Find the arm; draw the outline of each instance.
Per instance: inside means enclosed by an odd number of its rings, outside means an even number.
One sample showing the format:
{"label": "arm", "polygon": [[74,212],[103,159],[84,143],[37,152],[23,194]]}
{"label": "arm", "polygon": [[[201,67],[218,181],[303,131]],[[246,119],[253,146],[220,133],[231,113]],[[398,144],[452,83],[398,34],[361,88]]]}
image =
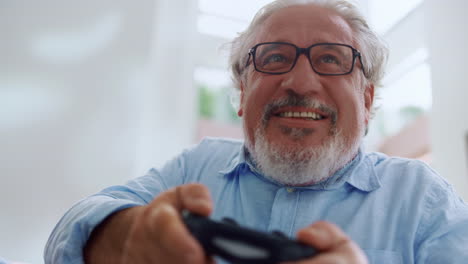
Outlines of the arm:
{"label": "arm", "polygon": [[138,206],[142,206],[150,204],[154,198],[170,188],[176,186],[183,184],[184,173],[184,157],[182,155],[177,158],[169,162],[160,170],[151,169],[147,175],[129,181],[126,185],[109,187],[94,195],[80,201],[69,210],[62,218],[51,233],[45,248],[44,257],[45,263],[61,263],[80,264],[84,262],[83,253],[83,249],[93,231],[100,224],[104,225],[104,220],[122,210]]}
{"label": "arm", "polygon": [[130,208],[113,214],[100,225],[93,233],[84,250],[84,254],[86,263],[129,263],[206,263],[204,252],[201,247],[190,234],[182,222],[179,213],[183,208],[206,216],[211,212],[211,201],[208,190],[204,186],[197,184],[190,184],[175,188],[163,193],[148,205]]}
{"label": "arm", "polygon": [[55,227],[50,236],[45,247],[44,260],[45,264],[54,263],[59,263],[80,264],[84,262],[82,254],[82,249],[94,228],[106,219],[110,215],[118,211],[141,205],[143,203],[136,200],[122,199],[118,199],[107,194],[102,193],[84,199],[77,203],[66,213]]}
{"label": "arm", "polygon": [[[119,260],[122,258],[123,244],[128,234],[128,226],[130,226],[134,217],[142,207],[134,207],[122,210],[115,213],[106,218],[102,223],[95,228],[85,246],[83,252],[85,263],[98,263],[104,261],[103,256],[106,257],[109,262],[114,263],[119,263]],[[102,254],[98,253],[102,252]]]}

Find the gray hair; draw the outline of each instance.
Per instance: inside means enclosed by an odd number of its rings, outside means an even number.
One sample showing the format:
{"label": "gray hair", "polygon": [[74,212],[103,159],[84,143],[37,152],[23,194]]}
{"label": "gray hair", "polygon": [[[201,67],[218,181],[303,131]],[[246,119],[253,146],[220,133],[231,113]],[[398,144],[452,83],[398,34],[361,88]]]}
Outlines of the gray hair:
{"label": "gray hair", "polygon": [[312,4],[333,10],[339,14],[350,26],[354,33],[354,40],[361,52],[363,65],[367,80],[376,86],[381,86],[381,81],[384,74],[384,69],[388,54],[388,49],[384,43],[375,32],[371,30],[363,16],[355,4],[345,0],[277,0],[263,7],[257,13],[247,29],[236,37],[231,43],[231,54],[229,60],[230,68],[235,87],[239,91],[241,82],[244,77],[246,63],[248,56],[248,51],[254,44],[255,34],[264,21],[274,13],[282,9],[290,6]]}

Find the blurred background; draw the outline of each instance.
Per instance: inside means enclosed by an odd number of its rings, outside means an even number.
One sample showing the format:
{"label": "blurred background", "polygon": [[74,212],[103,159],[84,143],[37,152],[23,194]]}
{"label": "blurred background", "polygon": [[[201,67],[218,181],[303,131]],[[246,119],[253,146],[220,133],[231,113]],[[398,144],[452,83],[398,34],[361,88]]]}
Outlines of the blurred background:
{"label": "blurred background", "polygon": [[[42,263],[42,251],[49,234],[62,215],[77,201],[109,185],[120,184],[131,178],[142,175],[151,167],[158,167],[185,148],[196,143],[204,136],[242,137],[240,121],[230,103],[232,85],[227,68],[227,50],[223,45],[245,28],[259,7],[271,1],[265,0],[145,0],[134,1],[114,0],[89,1],[26,0],[0,0],[0,225],[0,256],[18,263]],[[390,57],[384,85],[378,93],[380,99],[376,101],[380,107],[372,122],[365,144],[368,151],[380,151],[391,155],[421,159],[432,166],[453,185],[461,196],[468,201],[468,109],[465,102],[468,97],[468,71],[466,66],[468,39],[466,32],[468,2],[461,0],[362,0],[358,3],[374,28],[383,36],[390,48]]]}

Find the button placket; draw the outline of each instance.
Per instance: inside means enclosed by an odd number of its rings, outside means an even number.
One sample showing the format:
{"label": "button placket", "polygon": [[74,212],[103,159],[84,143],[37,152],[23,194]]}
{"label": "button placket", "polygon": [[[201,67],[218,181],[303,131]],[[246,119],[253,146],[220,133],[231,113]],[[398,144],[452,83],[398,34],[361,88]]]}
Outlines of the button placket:
{"label": "button placket", "polygon": [[292,228],[294,225],[297,210],[298,202],[298,197],[299,193],[295,188],[289,187],[285,187],[277,190],[273,204],[271,213],[270,222],[268,228],[269,231],[280,230],[288,236],[293,236],[292,232]]}

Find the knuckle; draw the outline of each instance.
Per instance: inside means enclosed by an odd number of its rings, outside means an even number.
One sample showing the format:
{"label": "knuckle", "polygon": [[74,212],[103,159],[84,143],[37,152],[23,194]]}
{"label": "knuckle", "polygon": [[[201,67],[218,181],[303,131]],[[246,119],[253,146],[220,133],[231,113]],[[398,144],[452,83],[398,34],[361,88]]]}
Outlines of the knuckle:
{"label": "knuckle", "polygon": [[330,222],[321,220],[323,221],[318,221],[312,225],[315,227],[330,230],[335,230],[339,228],[334,224]]}
{"label": "knuckle", "polygon": [[343,241],[348,240],[348,238],[338,225],[325,221],[320,221],[316,223],[311,227],[314,228],[321,229],[328,237],[333,239],[337,241]]}
{"label": "knuckle", "polygon": [[149,231],[154,230],[160,230],[164,231],[169,224],[174,221],[174,217],[177,217],[176,212],[173,207],[168,204],[160,204],[156,206],[149,206],[143,211],[141,215],[140,222],[144,224],[145,228]]}
{"label": "knuckle", "polygon": [[208,188],[205,186],[201,184],[197,183],[192,183],[184,186],[180,186],[181,190],[180,190],[183,195],[185,195],[193,197],[207,197],[209,194]]}
{"label": "knuckle", "polygon": [[158,206],[151,209],[150,215],[147,219],[152,222],[156,224],[164,224],[172,221],[175,216],[176,216],[175,212],[176,212],[174,208],[168,204],[162,204]]}

